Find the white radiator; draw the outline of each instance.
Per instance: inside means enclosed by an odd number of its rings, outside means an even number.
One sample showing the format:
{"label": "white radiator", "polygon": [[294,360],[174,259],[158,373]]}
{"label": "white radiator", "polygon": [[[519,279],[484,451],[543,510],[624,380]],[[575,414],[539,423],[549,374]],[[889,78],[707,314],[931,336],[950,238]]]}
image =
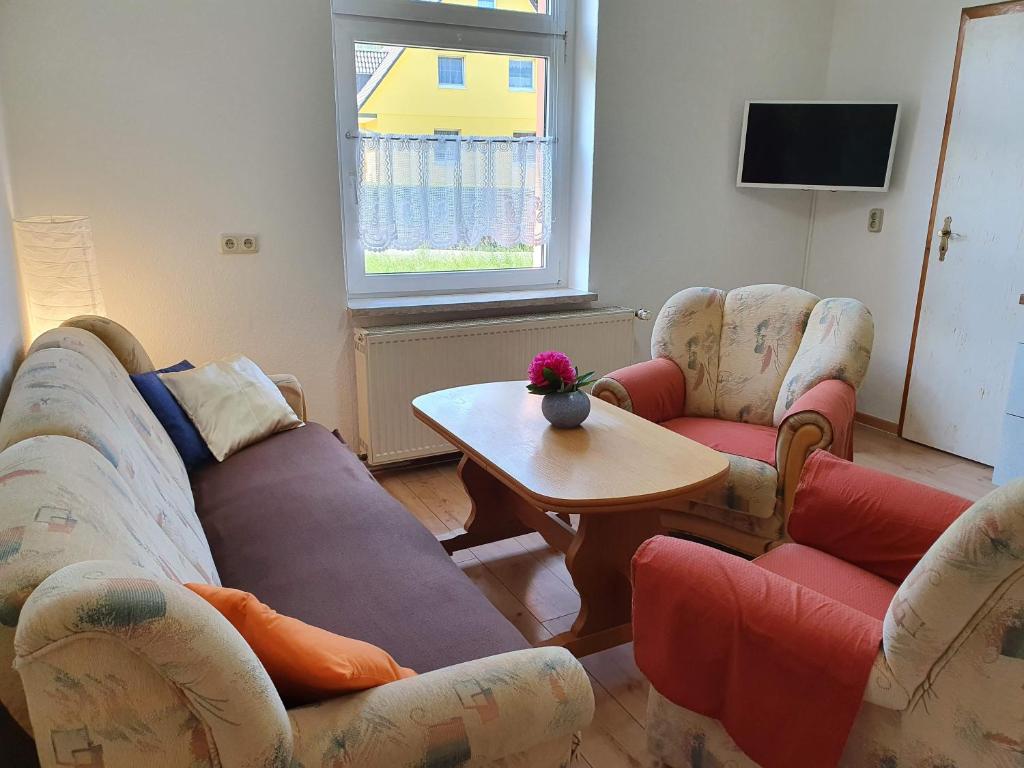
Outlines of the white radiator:
{"label": "white radiator", "polygon": [[582,372],[594,370],[602,374],[631,363],[633,351],[633,309],[613,308],[473,320],[355,329],[355,340],[360,452],[366,455],[369,464],[373,466],[450,452],[454,448],[414,417],[410,402],[421,394],[457,386],[501,380],[525,380],[528,365],[536,353],[554,348],[570,356]]}

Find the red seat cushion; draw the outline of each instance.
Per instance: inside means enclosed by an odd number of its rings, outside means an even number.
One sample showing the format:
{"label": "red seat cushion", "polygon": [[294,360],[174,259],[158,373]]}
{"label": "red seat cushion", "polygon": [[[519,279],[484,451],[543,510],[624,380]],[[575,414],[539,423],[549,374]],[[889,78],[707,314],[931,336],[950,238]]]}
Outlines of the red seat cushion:
{"label": "red seat cushion", "polygon": [[683,417],[662,422],[661,425],[677,433],[718,451],[757,460],[774,466],[776,462],[777,429],[773,427],[728,421],[714,418]]}
{"label": "red seat cushion", "polygon": [[847,562],[815,549],[799,544],[789,543],[780,546],[759,557],[754,561],[756,565],[804,586],[879,620],[883,619],[897,589],[895,584]]}

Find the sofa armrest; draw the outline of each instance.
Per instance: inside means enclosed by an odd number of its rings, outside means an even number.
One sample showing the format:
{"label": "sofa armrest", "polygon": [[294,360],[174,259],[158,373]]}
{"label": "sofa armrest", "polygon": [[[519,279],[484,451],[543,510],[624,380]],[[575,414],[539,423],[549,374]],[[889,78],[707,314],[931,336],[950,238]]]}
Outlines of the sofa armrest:
{"label": "sofa armrest", "polygon": [[42,766],[70,765],[91,755],[91,765],[186,765],[207,755],[217,755],[220,765],[287,765],[292,741],[287,712],[266,672],[247,644],[217,611],[185,587],[124,562],[84,561],[63,568],[47,577],[29,596],[21,613],[15,637],[15,667],[21,677]]}
{"label": "sofa armrest", "polygon": [[91,315],[80,315],[68,319],[61,323],[61,327],[77,328],[90,332],[101,340],[124,367],[129,374],[135,374],[153,371],[155,367],[145,349],[135,336],[122,325],[106,317]]}
{"label": "sofa armrest", "polygon": [[667,358],[656,358],[608,373],[596,382],[592,391],[595,396],[651,421],[660,422],[683,416],[686,390],[684,374],[675,362]]}
{"label": "sofa armrest", "polygon": [[779,484],[785,518],[790,513],[805,461],[812,452],[819,449],[825,449],[843,458],[852,460],[852,432],[856,395],[852,387],[840,380],[827,380],[819,383],[802,395],[784,415],[779,425],[776,449],[776,466],[779,472]]}
{"label": "sofa armrest", "polygon": [[362,768],[391,768],[402,765],[457,765],[462,768],[495,765],[500,761],[560,741],[565,757],[573,748],[576,733],[590,723],[594,710],[593,692],[583,667],[563,648],[538,648],[499,655],[456,665],[314,705],[289,710],[295,741],[294,762],[305,765],[356,765]]}
{"label": "sofa armrest", "polygon": [[[658,536],[642,544],[633,558],[633,634],[637,665],[660,694],[676,705],[720,721],[748,758],[762,765],[835,765],[862,702],[871,671],[879,655],[881,621],[737,556],[690,541]],[[828,745],[833,761],[812,759],[810,749],[824,749],[820,737],[840,733],[841,739]],[[777,749],[797,749],[797,753],[781,754]]]}
{"label": "sofa armrest", "polygon": [[823,451],[817,451],[807,461],[795,495],[795,499],[788,523],[788,531],[793,540],[828,553],[896,583],[901,582],[939,537],[971,504],[969,500],[920,484],[839,459]]}
{"label": "sofa armrest", "polygon": [[303,389],[300,382],[297,377],[291,374],[273,374],[268,377],[278,387],[288,404],[302,421],[307,421],[306,403]]}

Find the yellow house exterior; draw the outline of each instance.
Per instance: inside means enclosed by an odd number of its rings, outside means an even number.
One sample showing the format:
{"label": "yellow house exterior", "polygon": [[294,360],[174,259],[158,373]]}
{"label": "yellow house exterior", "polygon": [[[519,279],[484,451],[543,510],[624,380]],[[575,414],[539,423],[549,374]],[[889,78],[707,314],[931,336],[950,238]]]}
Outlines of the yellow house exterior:
{"label": "yellow house exterior", "polygon": [[[464,136],[503,136],[543,134],[545,60],[497,54],[413,48],[383,47],[376,54],[381,60],[358,93],[360,131],[368,133],[411,134],[457,133]],[[442,84],[439,72],[439,58],[461,59],[462,85]],[[510,87],[510,61],[525,62],[518,66],[521,73],[527,62],[532,66],[532,89]],[[533,13],[538,12],[531,0],[495,0],[493,5],[496,9]],[[477,0],[441,0],[454,5],[491,5]],[[452,66],[458,71],[459,64],[445,64]]]}

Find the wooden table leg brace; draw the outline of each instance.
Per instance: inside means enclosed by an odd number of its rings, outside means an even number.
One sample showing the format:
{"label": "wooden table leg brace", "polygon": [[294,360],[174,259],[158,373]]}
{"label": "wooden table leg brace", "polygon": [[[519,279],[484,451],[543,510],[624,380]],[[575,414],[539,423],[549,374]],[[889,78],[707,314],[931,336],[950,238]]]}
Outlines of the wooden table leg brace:
{"label": "wooden table leg brace", "polygon": [[534,507],[490,473],[468,458],[463,458],[459,467],[459,475],[472,501],[472,509],[464,529],[442,536],[440,540],[448,553],[538,531],[552,547],[566,554],[566,565],[580,596],[581,608],[571,630],[548,640],[542,644],[564,646],[579,657],[629,641],[631,637],[631,603],[630,560],[643,541],[662,532],[657,509],[613,513],[590,513],[582,509],[578,530],[564,522],[564,516]]}

